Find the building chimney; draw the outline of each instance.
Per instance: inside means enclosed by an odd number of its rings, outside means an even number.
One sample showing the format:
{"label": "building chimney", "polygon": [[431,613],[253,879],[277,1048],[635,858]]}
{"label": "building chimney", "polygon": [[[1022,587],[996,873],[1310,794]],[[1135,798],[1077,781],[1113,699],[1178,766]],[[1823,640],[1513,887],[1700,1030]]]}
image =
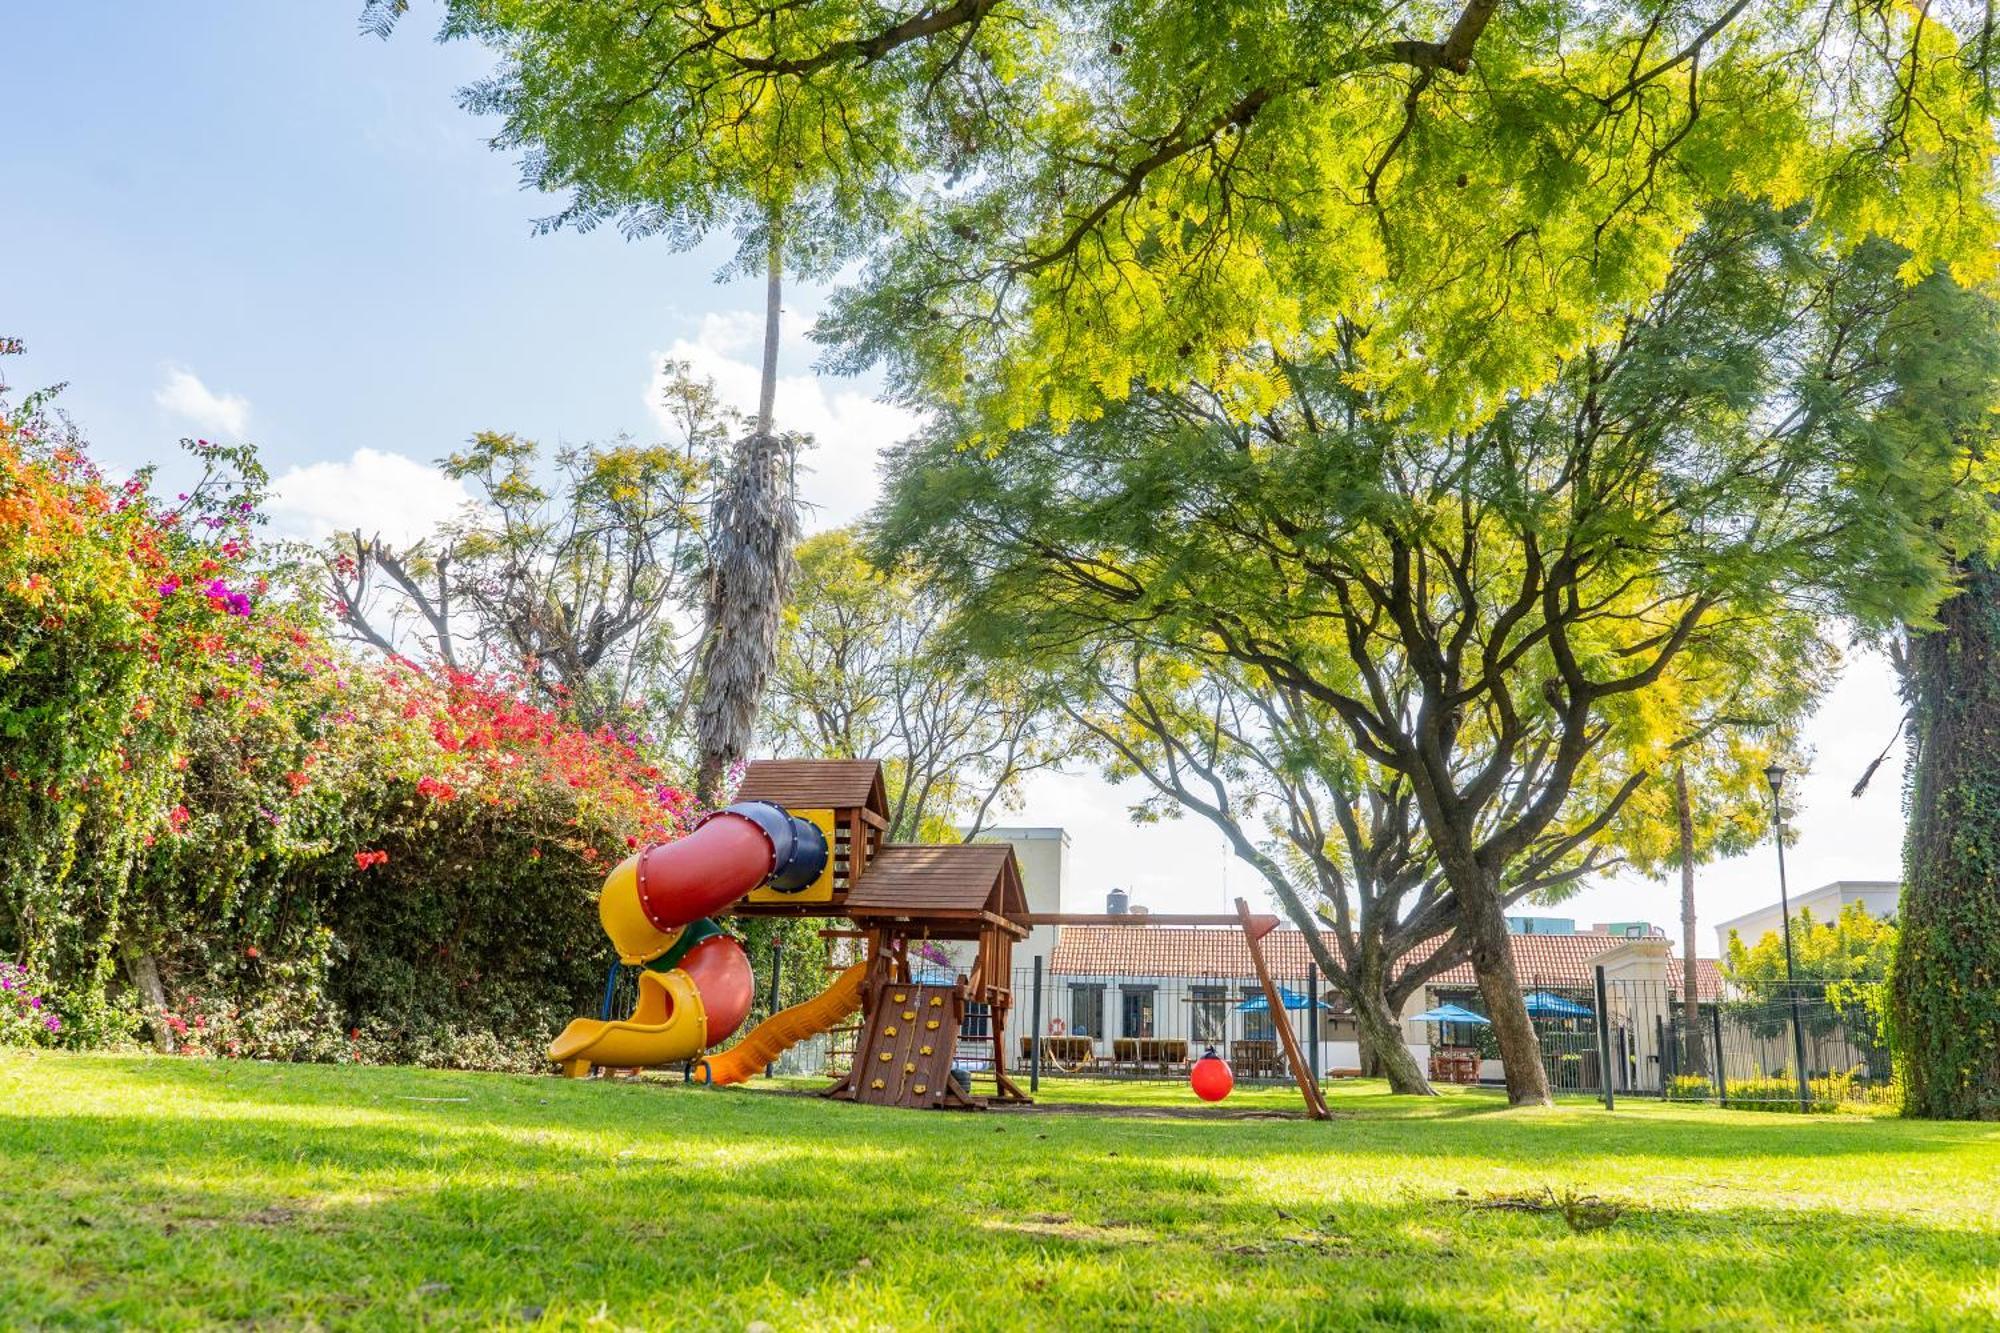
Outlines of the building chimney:
{"label": "building chimney", "polygon": [[1111,915],[1122,915],[1127,914],[1129,906],[1129,896],[1123,889],[1113,888],[1107,896],[1107,913]]}

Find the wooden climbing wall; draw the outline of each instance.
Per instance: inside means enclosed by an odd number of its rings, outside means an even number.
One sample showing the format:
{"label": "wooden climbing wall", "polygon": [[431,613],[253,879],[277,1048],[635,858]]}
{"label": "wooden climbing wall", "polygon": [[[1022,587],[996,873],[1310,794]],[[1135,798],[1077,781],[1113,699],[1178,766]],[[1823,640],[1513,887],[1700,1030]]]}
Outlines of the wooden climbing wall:
{"label": "wooden climbing wall", "polygon": [[854,1100],[870,1104],[927,1109],[978,1105],[950,1080],[964,1008],[963,990],[956,986],[929,986],[877,981],[849,1082]]}

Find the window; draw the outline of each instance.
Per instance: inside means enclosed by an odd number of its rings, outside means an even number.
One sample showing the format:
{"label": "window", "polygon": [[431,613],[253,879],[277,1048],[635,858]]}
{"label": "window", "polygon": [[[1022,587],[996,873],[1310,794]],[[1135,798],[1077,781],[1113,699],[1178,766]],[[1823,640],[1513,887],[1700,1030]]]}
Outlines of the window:
{"label": "window", "polygon": [[1218,985],[1196,985],[1191,988],[1191,1039],[1198,1046],[1226,1044],[1228,992],[1226,987]]}
{"label": "window", "polygon": [[991,1018],[990,1005],[975,1002],[967,1004],[961,1027],[961,1037],[986,1038],[991,1036],[990,1022]]}
{"label": "window", "polygon": [[[1275,1029],[1268,1008],[1244,1012],[1244,1039],[1249,1040],[1275,1041]],[[1264,999],[1264,992],[1260,986],[1245,986],[1242,991],[1244,1001]]]}
{"label": "window", "polygon": [[1155,988],[1151,986],[1123,986],[1121,990],[1121,1035],[1128,1038],[1149,1038],[1154,1036],[1154,1012]]}
{"label": "window", "polygon": [[1100,985],[1072,985],[1070,989],[1071,1010],[1068,1031],[1072,1036],[1103,1036],[1104,991]]}

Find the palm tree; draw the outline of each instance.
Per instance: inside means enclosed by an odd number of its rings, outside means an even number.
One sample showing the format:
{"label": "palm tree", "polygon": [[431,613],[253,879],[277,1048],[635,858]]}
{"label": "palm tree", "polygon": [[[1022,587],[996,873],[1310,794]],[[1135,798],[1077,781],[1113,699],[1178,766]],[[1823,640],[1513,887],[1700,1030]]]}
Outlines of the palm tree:
{"label": "palm tree", "polygon": [[707,600],[707,624],[700,671],[700,697],[696,712],[697,767],[696,796],[704,804],[713,804],[728,769],[747,755],[760,703],[776,658],[782,613],[790,591],[799,526],[794,479],[794,441],[774,431],[774,414],[782,300],[782,258],[776,210],[769,225],[765,330],[758,411],[751,432],[739,445],[714,509]]}

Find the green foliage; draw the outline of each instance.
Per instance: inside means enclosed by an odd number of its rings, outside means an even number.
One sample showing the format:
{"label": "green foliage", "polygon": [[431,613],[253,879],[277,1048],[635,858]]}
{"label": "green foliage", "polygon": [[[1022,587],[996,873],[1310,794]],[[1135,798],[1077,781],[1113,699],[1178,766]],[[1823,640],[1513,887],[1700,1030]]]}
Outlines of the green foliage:
{"label": "green foliage", "polygon": [[[949,170],[972,151],[974,137],[1014,95],[1012,74],[1041,39],[1038,23],[980,22],[993,0],[922,9],[874,0],[834,0],[806,5],[730,0],[639,9],[602,0],[447,0],[441,38],[475,40],[497,56],[496,71],[461,92],[466,110],[501,119],[495,147],[522,150],[524,182],[566,200],[541,226],[590,228],[612,220],[628,235],[662,235],[683,248],[718,230],[739,237],[743,267],[762,267],[779,218],[787,268],[825,275],[893,217],[895,179],[913,170]],[[385,32],[407,0],[367,0],[367,22]]]}
{"label": "green foliage", "polygon": [[[1717,204],[1751,187],[1777,207],[1808,204],[1841,251],[1881,236],[1905,250],[1904,275],[1986,273],[1997,230],[1984,200],[1990,161],[1988,16],[1965,2],[1912,10],[1801,0],[1704,12],[1657,0],[1594,6],[1493,4],[1140,6],[1016,0],[901,5],[887,0],[727,0],[637,8],[608,0],[445,0],[441,35],[485,45],[498,67],[463,93],[467,109],[500,118],[496,146],[521,151],[525,182],[567,200],[545,226],[616,224],[688,246],[718,228],[738,235],[741,265],[765,265],[775,240],[792,267],[825,274],[878,232],[894,233],[828,326],[850,361],[889,356],[899,384],[927,400],[958,405],[987,439],[1034,422],[1088,420],[1141,384],[1175,390],[1206,383],[1238,420],[1269,409],[1293,390],[1265,353],[1308,365],[1339,350],[1387,411],[1439,430],[1477,426],[1663,290],[1677,246]],[[408,0],[365,0],[365,26],[386,32]]]}
{"label": "green foliage", "polygon": [[1698,1074],[1682,1074],[1672,1076],[1668,1081],[1666,1093],[1669,1100],[1711,1100],[1715,1094],[1714,1085],[1708,1077]]}
{"label": "green foliage", "polygon": [[[1797,982],[1802,1027],[1812,1036],[1840,1035],[1877,1058],[1894,1047],[1888,1019],[1889,978],[1900,932],[1894,922],[1871,917],[1860,903],[1846,905],[1835,920],[1821,923],[1802,907],[1792,920],[1793,975]],[[1749,946],[1732,930],[1721,968],[1732,987],[1750,998],[1724,1001],[1724,1013],[1760,1037],[1775,1038],[1788,1031],[1791,1016],[1784,945],[1780,932],[1771,931]]]}
{"label": "green foliage", "polygon": [[1914,734],[1901,932],[1891,987],[1899,1073],[1907,1091],[1905,1106],[1909,1115],[1941,1119],[2000,1119],[2000,757],[1993,746],[2000,729],[2000,577],[1989,556],[1976,554],[1964,564],[1961,591],[1941,609],[1937,628],[1913,635],[1907,679]]}
{"label": "green foliage", "polygon": [[1389,418],[1417,414],[1431,430],[1472,429],[1547,382],[1552,361],[1577,356],[1668,286],[1676,248],[1717,205],[1748,189],[1779,208],[1809,205],[1841,252],[1882,237],[1906,250],[1905,277],[1950,269],[1969,281],[1989,271],[1994,222],[1984,202],[1990,150],[1985,75],[1984,14],[1970,4],[1949,15],[1799,2],[1701,9],[1644,0],[1606,5],[1301,6],[1270,1],[1226,6],[1020,5],[1052,29],[1028,119],[996,137],[966,179],[921,195],[898,239],[841,298],[827,330],[854,360],[887,357],[897,384],[916,397],[959,407],[971,433],[996,446],[1022,425],[1088,421],[1138,388],[1208,387],[1227,416],[1250,421],[1296,391],[1273,360],[1307,366],[1339,354]]}
{"label": "green foliage", "polygon": [[[1806,1110],[1811,1113],[1830,1113],[1857,1107],[1895,1107],[1900,1099],[1900,1091],[1894,1083],[1869,1084],[1863,1071],[1858,1068],[1809,1078]],[[1723,1104],[1728,1109],[1797,1112],[1801,1110],[1796,1075],[1788,1069],[1774,1076],[1745,1079],[1727,1079]]]}

